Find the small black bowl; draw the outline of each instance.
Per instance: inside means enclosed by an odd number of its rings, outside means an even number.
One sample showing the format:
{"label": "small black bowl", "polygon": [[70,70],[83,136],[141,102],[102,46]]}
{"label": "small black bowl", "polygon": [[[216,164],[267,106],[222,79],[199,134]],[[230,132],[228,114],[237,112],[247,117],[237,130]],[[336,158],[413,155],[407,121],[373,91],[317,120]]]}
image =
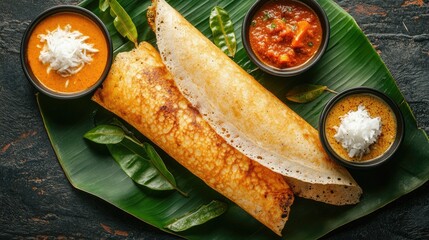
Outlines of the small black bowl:
{"label": "small black bowl", "polygon": [[[397,104],[389,97],[385,94],[372,88],[364,87],[358,87],[346,90],[333,97],[327,104],[320,115],[319,124],[319,136],[323,147],[330,157],[342,165],[346,167],[358,169],[364,169],[376,167],[388,161],[396,152],[402,142],[405,128],[403,116]],[[326,119],[333,106],[339,102],[342,99],[348,96],[357,94],[370,95],[375,97],[386,103],[389,106],[396,118],[396,130],[397,128],[395,139],[391,146],[387,150],[386,152],[376,158],[360,162],[347,160],[338,155],[328,142],[325,131]]]}
{"label": "small black bowl", "polygon": [[[22,68],[29,82],[39,91],[48,96],[59,99],[73,99],[82,97],[91,93],[102,83],[107,76],[111,66],[113,58],[113,47],[111,38],[107,29],[103,23],[95,14],[84,8],[78,6],[68,5],[61,5],[46,10],[36,17],[27,28],[23,36],[21,43],[20,55]],[[95,84],[88,88],[79,92],[67,93],[54,91],[44,86],[37,78],[32,71],[27,60],[27,48],[30,37],[33,31],[38,24],[45,19],[50,16],[58,13],[72,13],[79,14],[93,21],[100,29],[102,31],[108,47],[108,52],[106,65],[102,74],[99,79]]]}
{"label": "small black bowl", "polygon": [[286,77],[290,77],[298,75],[306,71],[319,61],[324,53],[328,45],[330,34],[330,26],[329,21],[325,12],[321,6],[314,0],[293,0],[299,2],[304,4],[314,11],[318,17],[321,24],[322,30],[322,41],[318,50],[313,57],[303,64],[298,66],[287,68],[278,68],[268,65],[259,59],[257,55],[253,51],[250,44],[249,37],[249,30],[253,17],[260,8],[266,3],[273,0],[259,0],[253,4],[245,16],[242,27],[242,39],[244,47],[251,61],[259,67],[263,71],[267,73],[275,76]]}

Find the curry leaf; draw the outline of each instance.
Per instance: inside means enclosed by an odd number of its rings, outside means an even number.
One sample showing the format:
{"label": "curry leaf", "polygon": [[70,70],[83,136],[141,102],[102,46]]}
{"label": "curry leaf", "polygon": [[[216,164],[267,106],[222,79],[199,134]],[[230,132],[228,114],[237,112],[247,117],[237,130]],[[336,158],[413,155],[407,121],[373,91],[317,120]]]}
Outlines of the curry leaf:
{"label": "curry leaf", "polygon": [[208,221],[221,215],[226,212],[227,208],[227,204],[216,200],[212,200],[209,204],[202,206],[196,210],[185,215],[177,219],[165,227],[171,230],[177,232],[183,231],[195,226],[200,225]]}
{"label": "curry leaf", "polygon": [[150,144],[140,142],[133,136],[128,136],[131,132],[120,122],[117,120],[113,121],[117,125],[100,125],[96,127],[84,134],[85,138],[99,144],[106,144],[114,160],[120,165],[122,169],[132,180],[138,184],[154,190],[176,190],[183,195],[186,196],[188,195],[178,188],[174,177],[169,171],[161,158]]}
{"label": "curry leaf", "polygon": [[139,150],[125,143],[119,144],[111,144],[107,145],[108,148],[115,161],[119,164],[126,174],[135,182],[150,189],[157,190],[171,190],[175,188],[172,184],[163,177],[158,170],[150,161],[144,151]]}
{"label": "curry leaf", "polygon": [[99,125],[91,130],[84,134],[84,138],[85,138],[99,144],[115,144],[120,142],[124,139],[125,135],[124,131],[120,128],[116,126],[108,125]]}
{"label": "curry leaf", "polygon": [[214,43],[226,54],[231,57],[234,57],[237,47],[236,38],[233,25],[228,13],[222,8],[216,5],[212,10],[209,20],[211,30],[213,35]]}
{"label": "curry leaf", "polygon": [[115,17],[113,21],[114,25],[117,30],[122,36],[127,38],[134,43],[137,48],[138,42],[138,35],[136,27],[131,18],[121,5],[115,0],[109,0],[110,9],[110,13],[112,17]]}
{"label": "curry leaf", "polygon": [[303,85],[298,85],[294,87],[286,93],[286,98],[290,101],[300,103],[306,103],[312,101],[321,95],[324,91],[328,91],[333,93],[337,93],[327,87],[328,86],[309,84],[301,84]]}
{"label": "curry leaf", "polygon": [[99,8],[102,12],[106,11],[109,6],[109,0],[99,0]]}
{"label": "curry leaf", "polygon": [[166,179],[174,186],[176,187],[176,183],[174,177],[168,170],[161,158],[156,151],[151,145],[147,143],[143,143],[143,145],[145,149],[149,159],[153,166],[157,168],[163,176]]}

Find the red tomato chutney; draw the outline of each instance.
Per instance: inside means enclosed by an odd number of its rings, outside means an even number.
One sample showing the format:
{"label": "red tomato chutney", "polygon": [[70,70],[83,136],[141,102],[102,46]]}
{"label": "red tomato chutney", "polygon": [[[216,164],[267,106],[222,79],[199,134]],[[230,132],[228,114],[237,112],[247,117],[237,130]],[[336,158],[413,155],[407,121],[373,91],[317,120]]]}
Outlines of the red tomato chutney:
{"label": "red tomato chutney", "polygon": [[295,67],[303,64],[313,57],[319,48],[322,40],[322,29],[320,21],[315,12],[303,3],[291,0],[271,0],[264,4],[255,14],[250,25],[249,34],[249,41],[254,53],[261,61],[270,66],[281,69]]}

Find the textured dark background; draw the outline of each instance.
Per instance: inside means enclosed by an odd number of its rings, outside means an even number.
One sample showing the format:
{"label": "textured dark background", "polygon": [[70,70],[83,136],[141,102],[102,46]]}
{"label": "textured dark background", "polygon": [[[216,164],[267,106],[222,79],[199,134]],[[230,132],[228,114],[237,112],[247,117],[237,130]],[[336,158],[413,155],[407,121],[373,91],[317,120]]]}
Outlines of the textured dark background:
{"label": "textured dark background", "polygon": [[[75,189],[68,182],[54,154],[49,142],[35,102],[34,91],[25,78],[19,62],[20,43],[23,32],[35,16],[49,7],[60,4],[76,4],[78,0],[22,0],[16,1],[0,0],[0,239],[169,239],[174,238],[149,226],[103,201]],[[421,0],[367,0],[363,1],[351,0],[337,0],[338,4],[353,16],[382,57],[416,116],[418,125],[429,133],[429,2]],[[429,239],[429,182],[421,187],[377,211],[336,230],[324,237],[324,239]]]}

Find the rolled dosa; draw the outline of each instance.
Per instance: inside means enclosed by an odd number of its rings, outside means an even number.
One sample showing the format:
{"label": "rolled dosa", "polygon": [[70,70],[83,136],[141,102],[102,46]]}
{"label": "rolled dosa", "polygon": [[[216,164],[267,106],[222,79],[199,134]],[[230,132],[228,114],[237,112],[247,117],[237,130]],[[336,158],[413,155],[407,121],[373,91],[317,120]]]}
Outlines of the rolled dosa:
{"label": "rolled dosa", "polygon": [[148,12],[148,20],[156,34],[157,45],[163,60],[167,67],[174,77],[177,86],[182,93],[202,115],[212,128],[230,144],[248,157],[284,176],[295,193],[299,196],[338,205],[358,203],[362,191],[347,170],[333,162],[323,150],[317,132],[314,128],[256,81],[252,76],[247,73],[193,26],[173,8],[163,0],[153,0]]}
{"label": "rolled dosa", "polygon": [[183,96],[177,88],[171,75],[163,63],[158,52],[148,43],[144,42],[131,52],[121,53],[117,55],[107,78],[103,83],[102,88],[98,89],[92,99],[130,124],[161,148],[182,165],[202,180],[209,186],[234,202],[277,234],[281,235],[282,230],[288,218],[289,210],[294,198],[293,193],[281,175],[274,172],[251,160],[229,145],[206,123],[199,113]]}

